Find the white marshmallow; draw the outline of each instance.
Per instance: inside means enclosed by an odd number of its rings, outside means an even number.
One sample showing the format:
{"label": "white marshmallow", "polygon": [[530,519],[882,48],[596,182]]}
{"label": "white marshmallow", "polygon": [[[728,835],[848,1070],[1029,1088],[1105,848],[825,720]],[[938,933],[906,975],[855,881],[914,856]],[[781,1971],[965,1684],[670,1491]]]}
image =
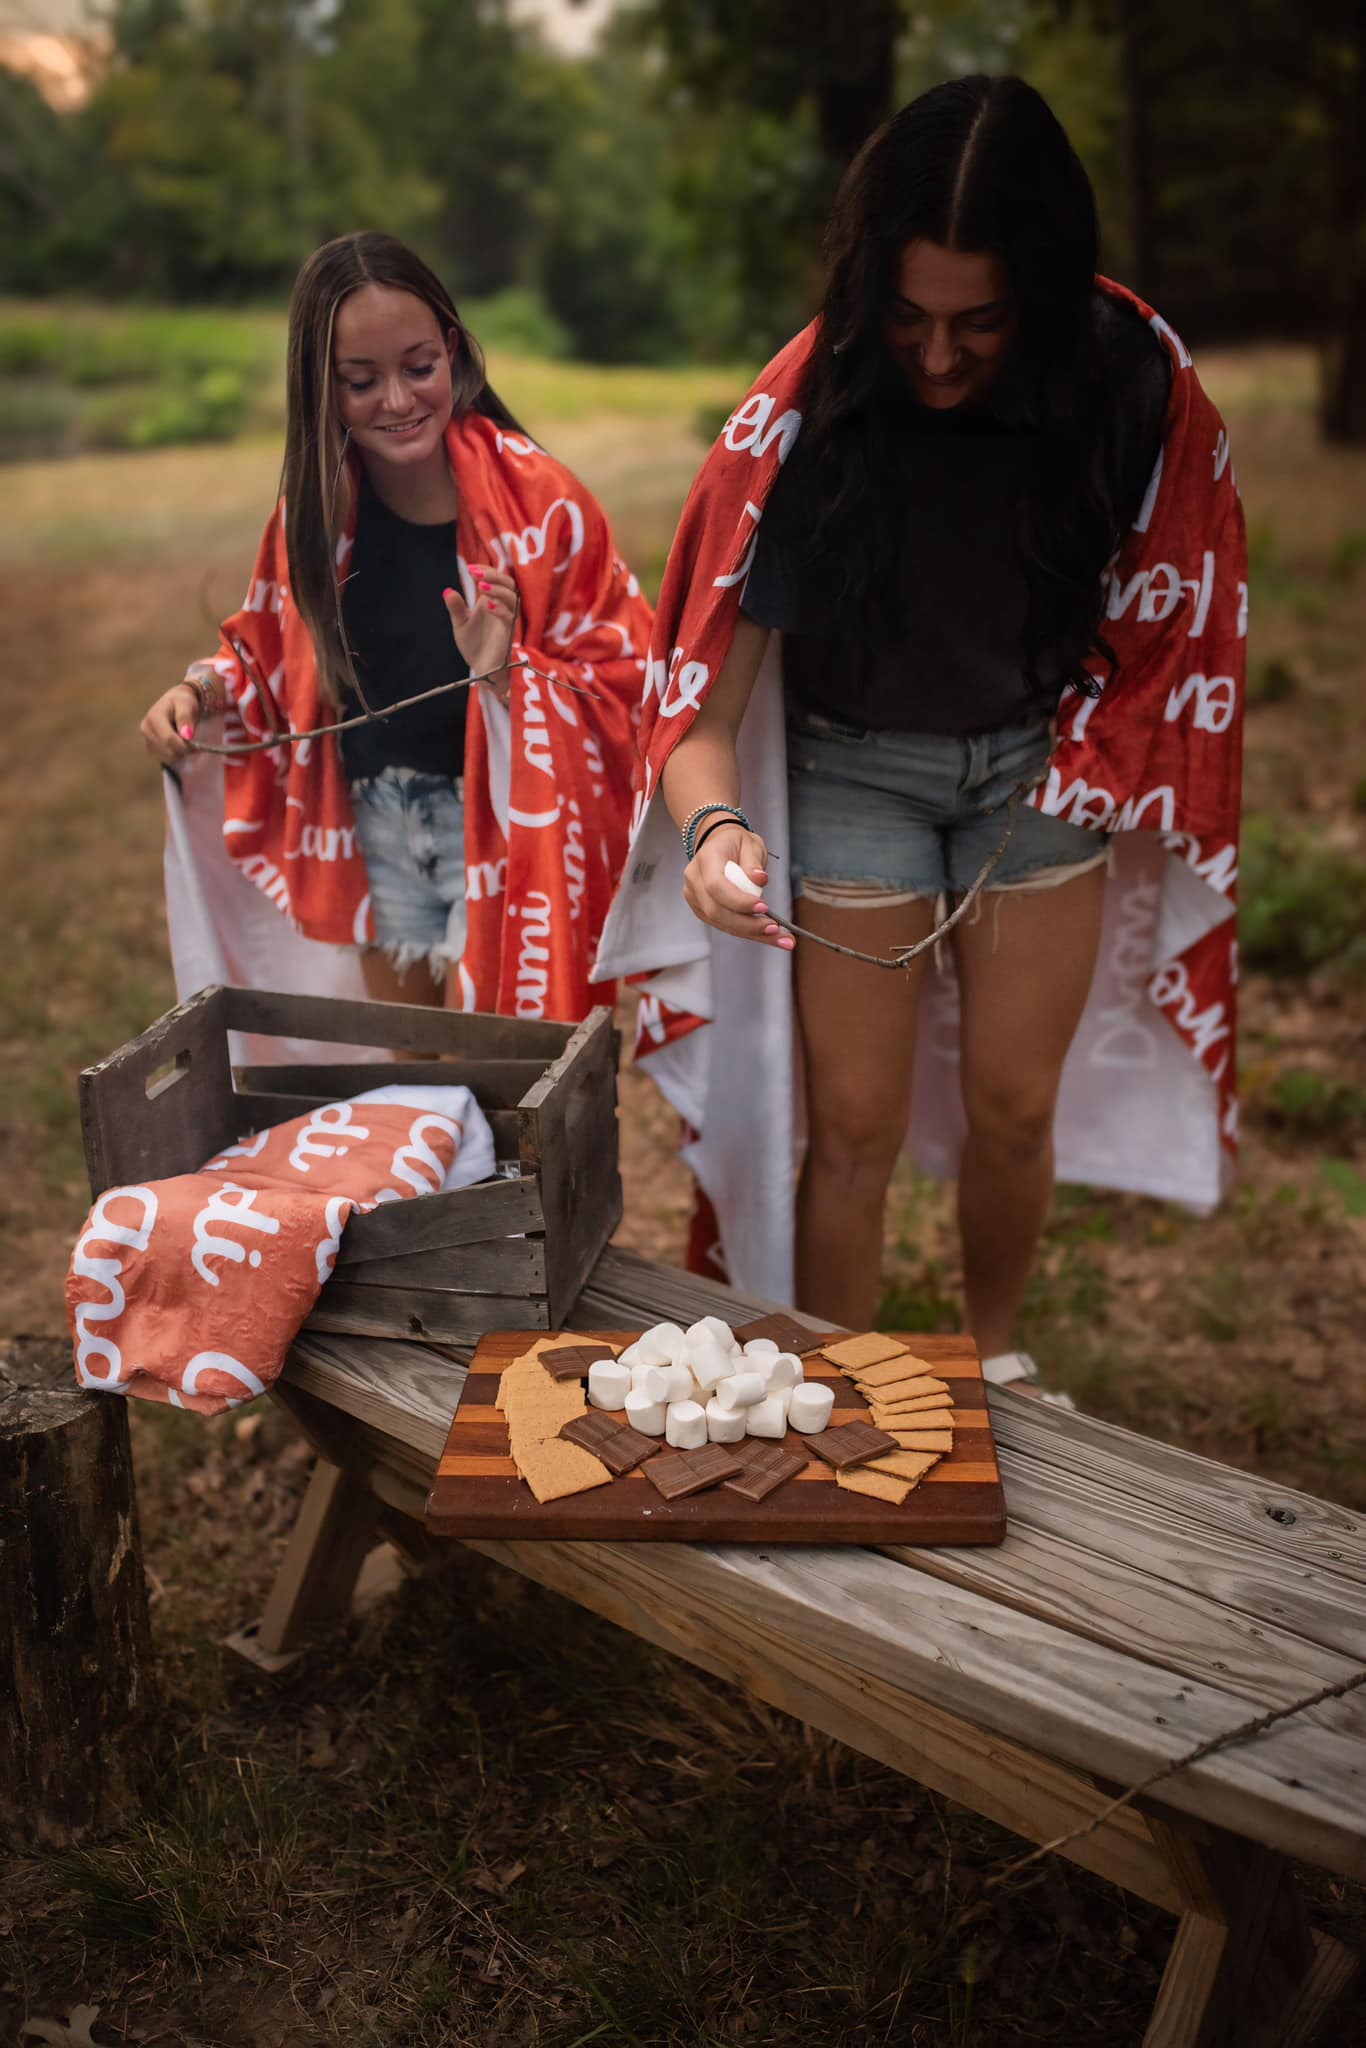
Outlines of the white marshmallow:
{"label": "white marshmallow", "polygon": [[735,886],[756,899],[761,896],[762,891],[736,862],[732,860],[726,862],[723,870],[724,878]]}
{"label": "white marshmallow", "polygon": [[811,1434],[821,1431],[828,1425],[834,1404],[834,1389],[830,1385],[813,1382],[797,1385],[791,1390],[789,1398],[788,1420],[792,1428],[800,1433]]}
{"label": "white marshmallow", "polygon": [[631,1388],[631,1369],[618,1361],[599,1360],[590,1365],[588,1381],[588,1403],[594,1407],[615,1411],[621,1409]]}
{"label": "white marshmallow", "polygon": [[642,1395],[653,1403],[666,1403],[669,1397],[669,1367],[637,1363],[631,1367],[631,1391]]}
{"label": "white marshmallow", "polygon": [[754,1371],[734,1374],[718,1383],[716,1397],[727,1411],[742,1410],[764,1399],[766,1390],[762,1372]]}
{"label": "white marshmallow", "polygon": [[728,1351],[733,1339],[731,1327],[716,1317],[708,1316],[693,1324],[685,1333],[689,1346],[694,1346],[708,1338]]}
{"label": "white marshmallow", "polygon": [[728,1351],[724,1351],[716,1344],[695,1344],[692,1349],[690,1363],[692,1375],[701,1391],[710,1395],[721,1381],[732,1374],[733,1362]]}
{"label": "white marshmallow", "polygon": [[669,1403],[690,1401],[696,1390],[692,1372],[686,1364],[674,1363],[663,1368],[666,1376],[667,1386],[666,1398]]}
{"label": "white marshmallow", "polygon": [[665,1433],[668,1444],[679,1449],[697,1449],[708,1441],[708,1425],[705,1410],[697,1403],[691,1400],[672,1403],[667,1407]]}
{"label": "white marshmallow", "polygon": [[651,1327],[636,1342],[634,1348],[639,1356],[635,1362],[663,1365],[671,1362],[676,1344],[681,1343],[684,1334],[676,1324],[663,1323]]}
{"label": "white marshmallow", "polygon": [[780,1348],[773,1339],[761,1338],[744,1343],[743,1355],[755,1359],[767,1356],[778,1356]]}
{"label": "white marshmallow", "polygon": [[742,1440],[746,1434],[746,1411],[742,1409],[726,1409],[717,1398],[708,1402],[705,1410],[708,1439],[712,1442],[728,1443]]}
{"label": "white marshmallow", "polygon": [[763,1374],[767,1393],[774,1393],[794,1387],[803,1377],[802,1367],[799,1359],[793,1354],[780,1353],[771,1358],[766,1357],[760,1361],[760,1370]]}
{"label": "white marshmallow", "polygon": [[745,1410],[747,1434],[756,1437],[781,1439],[786,1431],[790,1390],[784,1390],[769,1395]]}
{"label": "white marshmallow", "polygon": [[653,1437],[664,1436],[667,1417],[667,1407],[664,1401],[653,1401],[644,1393],[634,1389],[626,1396],[624,1405],[628,1424],[643,1434]]}

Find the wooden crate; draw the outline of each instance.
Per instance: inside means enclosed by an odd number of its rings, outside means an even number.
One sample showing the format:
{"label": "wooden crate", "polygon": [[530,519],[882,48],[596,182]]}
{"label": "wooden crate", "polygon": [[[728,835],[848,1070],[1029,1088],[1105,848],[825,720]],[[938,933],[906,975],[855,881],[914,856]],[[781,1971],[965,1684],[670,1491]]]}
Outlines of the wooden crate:
{"label": "wooden crate", "polygon": [[[497,1327],[559,1328],[622,1215],[616,1113],[617,1034],[609,1010],[599,1007],[579,1026],[425,1008],[217,987],[204,990],[80,1077],[81,1116],[91,1190],[191,1172],[239,1137],[369,1088],[396,1082],[469,1086],[489,1118],[502,1177],[456,1192],[382,1206],[350,1222],[336,1268],[305,1328],[349,1334],[416,1337],[463,1344]],[[404,1057],[329,1065],[231,1066],[229,1032],[381,1049]]]}

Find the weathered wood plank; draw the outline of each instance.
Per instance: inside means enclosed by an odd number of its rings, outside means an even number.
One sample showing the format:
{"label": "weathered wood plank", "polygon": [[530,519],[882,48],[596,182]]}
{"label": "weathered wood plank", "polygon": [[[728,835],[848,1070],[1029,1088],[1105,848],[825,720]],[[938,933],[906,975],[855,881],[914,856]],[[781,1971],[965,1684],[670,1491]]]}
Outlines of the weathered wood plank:
{"label": "weathered wood plank", "polygon": [[444,1060],[409,1061],[391,1060],[380,1063],[299,1064],[257,1065],[237,1069],[237,1085],[241,1091],[256,1093],[291,1093],[328,1100],[349,1097],[381,1086],[470,1087],[483,1109],[514,1109],[545,1072],[545,1060],[538,1058],[475,1059],[451,1057]]}
{"label": "weathered wood plank", "polygon": [[[478,1294],[497,1294],[545,1300],[546,1292],[546,1251],[544,1238],[520,1236],[472,1242],[458,1247],[443,1246],[381,1258],[348,1262],[343,1270],[347,1284]],[[416,1208],[422,1204],[403,1204]]]}
{"label": "weathered wood plank", "polygon": [[[751,1670],[773,1661],[783,1641],[868,1675],[1081,1771],[1129,1783],[1246,1717],[1247,1706],[1236,1696],[1153,1671],[1145,1664],[934,1581],[874,1552],[809,1547],[766,1554],[742,1547],[576,1545],[506,1545],[497,1553],[535,1577],[544,1566],[534,1553],[545,1548],[573,1579],[574,1596],[592,1605],[595,1581],[605,1581],[633,1632],[649,1634],[648,1614],[683,1611],[700,1639],[730,1640]],[[1353,1877],[1366,1873],[1366,1772],[1361,1745],[1323,1731],[1289,1724],[1180,1772],[1160,1788],[1164,1803]]]}
{"label": "weathered wood plank", "polygon": [[226,989],[228,1028],[247,1034],[309,1039],[323,1043],[368,1046],[416,1055],[557,1059],[573,1034],[574,1025],[532,1020],[511,1019],[485,1013],[462,1013],[424,1006],[341,999],[247,989]]}
{"label": "weathered wood plank", "polygon": [[469,1340],[464,1361],[434,1346],[384,1338],[335,1338],[307,1325],[293,1342],[283,1377],[309,1394],[407,1444],[426,1459],[430,1472],[435,1470],[465,1378],[476,1339]]}
{"label": "weathered wood plank", "polygon": [[453,1247],[500,1237],[541,1232],[544,1220],[538,1183],[532,1178],[491,1180],[444,1195],[438,1205],[427,1200],[382,1204],[364,1216],[354,1216],[345,1232],[337,1263],[340,1269],[357,1262],[406,1256],[440,1247]]}
{"label": "weathered wood plank", "polygon": [[92,1194],[111,1186],[189,1173],[238,1134],[225,1024],[225,991],[209,988],[167,1014],[145,1032],[81,1074],[79,1087],[82,1130]]}
{"label": "weathered wood plank", "polygon": [[464,1342],[482,1335],[487,1329],[517,1327],[544,1329],[549,1327],[546,1299],[496,1294],[439,1293],[428,1289],[355,1285],[351,1280],[334,1277],[323,1291],[303,1328],[310,1330],[369,1337],[395,1337],[403,1333],[440,1342]]}
{"label": "weathered wood plank", "polygon": [[519,1108],[522,1170],[538,1172],[546,1218],[547,1278],[552,1326],[566,1318],[623,1210],[616,1127],[616,1075],[619,1041],[609,1010],[598,1007],[576,1031],[563,1053],[529,1092]]}

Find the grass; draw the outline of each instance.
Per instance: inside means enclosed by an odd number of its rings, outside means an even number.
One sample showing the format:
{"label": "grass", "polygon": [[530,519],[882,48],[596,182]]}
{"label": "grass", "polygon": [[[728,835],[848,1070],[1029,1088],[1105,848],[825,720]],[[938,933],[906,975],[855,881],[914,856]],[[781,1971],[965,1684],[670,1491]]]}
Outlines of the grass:
{"label": "grass", "polygon": [[[261,1605],[303,1486],[308,1458],[285,1415],[269,1407],[212,1423],[159,1411],[131,1417],[165,1703],[156,1727],[157,1793],[137,1825],[63,1860],[11,1857],[0,1898],[0,2040],[84,2001],[101,2007],[94,2039],[160,2048],[809,2048],[1083,2048],[1141,2038],[1172,1924],[1068,1866],[1046,1865],[984,1900],[983,1883],[1019,1843],[910,1783],[462,1550],[326,1645],[279,1690],[259,1691],[216,1646]],[[1366,461],[1314,449],[1307,357],[1264,350],[1201,365],[1233,419],[1236,460],[1272,582],[1254,589],[1254,663],[1285,665],[1249,706],[1247,785],[1255,822],[1244,893],[1253,941],[1241,992],[1248,1121],[1241,1188],[1210,1218],[1088,1189],[1060,1189],[1020,1330],[1046,1375],[1098,1415],[1366,1508],[1366,1390],[1359,1360],[1366,1077],[1353,946],[1339,915],[1366,862],[1365,576],[1355,566]],[[212,447],[89,454],[10,467],[3,538],[11,776],[0,821],[0,861],[17,877],[0,985],[0,1205],[9,1328],[60,1328],[63,1263],[85,1205],[74,1076],[172,1001],[160,905],[161,793],[136,740],[137,716],[236,602],[278,469],[278,441],[250,438]],[[744,372],[597,370],[494,353],[499,388],[604,498],[625,553],[648,580],[700,455],[697,416],[739,394]],[[901,1168],[889,1208],[882,1319],[913,1330],[955,1326],[962,1289],[950,1190]],[[681,1250],[687,1190],[672,1155],[677,1126],[641,1073],[621,1076],[629,1244],[667,1258]],[[1315,1923],[1362,1945],[1361,1894],[1320,1880],[1311,1890]],[[246,314],[261,330],[278,362],[278,317]],[[80,385],[82,405],[122,387]]]}

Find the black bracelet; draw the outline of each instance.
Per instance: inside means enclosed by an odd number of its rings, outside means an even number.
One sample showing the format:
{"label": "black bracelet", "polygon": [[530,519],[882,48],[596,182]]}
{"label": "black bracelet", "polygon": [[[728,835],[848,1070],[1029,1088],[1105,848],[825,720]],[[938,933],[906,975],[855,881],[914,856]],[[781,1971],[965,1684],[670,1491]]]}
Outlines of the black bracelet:
{"label": "black bracelet", "polygon": [[716,819],[704,829],[696,839],[693,850],[693,857],[699,854],[708,837],[717,830],[729,825],[740,825],[743,829],[752,830],[747,821],[738,816],[727,816]]}
{"label": "black bracelet", "polygon": [[721,813],[718,822],[739,822],[744,829],[752,830],[748,819],[738,806],[721,803],[713,803],[701,807],[690,816],[683,833],[685,860],[690,863],[698,849],[697,831],[704,818],[713,813]]}

